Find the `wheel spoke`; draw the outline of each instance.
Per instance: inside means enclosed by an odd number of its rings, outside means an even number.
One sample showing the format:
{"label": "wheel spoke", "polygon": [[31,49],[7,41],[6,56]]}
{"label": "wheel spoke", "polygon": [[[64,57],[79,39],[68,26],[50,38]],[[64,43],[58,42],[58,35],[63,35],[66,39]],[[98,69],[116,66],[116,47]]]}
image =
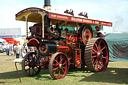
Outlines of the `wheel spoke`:
{"label": "wheel spoke", "polygon": [[101,70],[103,66],[103,63],[102,59],[100,63],[99,61],[100,67]]}
{"label": "wheel spoke", "polygon": [[37,69],[41,69],[37,66],[36,67]]}
{"label": "wheel spoke", "polygon": [[98,49],[98,47],[96,42],[94,45],[96,49],[97,51]]}
{"label": "wheel spoke", "polygon": [[100,51],[103,51],[106,47],[105,45]]}
{"label": "wheel spoke", "polygon": [[93,58],[91,59],[98,57],[96,55],[91,57]]}
{"label": "wheel spoke", "polygon": [[96,69],[98,69],[98,60],[96,63]]}
{"label": "wheel spoke", "polygon": [[94,64],[94,60],[96,59],[92,59],[92,63]]}
{"label": "wheel spoke", "polygon": [[30,66],[29,68],[29,75],[30,73]]}
{"label": "wheel spoke", "polygon": [[54,77],[56,72],[56,71],[56,69],[53,73]]}
{"label": "wheel spoke", "polygon": [[28,63],[27,65],[23,65],[25,66],[29,66]]}
{"label": "wheel spoke", "polygon": [[34,61],[34,58],[32,54],[31,58],[32,56],[32,61]]}
{"label": "wheel spoke", "polygon": [[25,65],[23,66],[29,66],[29,63],[25,61]]}
{"label": "wheel spoke", "polygon": [[65,65],[66,64],[66,60],[65,62],[61,65]]}
{"label": "wheel spoke", "polygon": [[97,52],[92,51],[92,54],[97,54]]}
{"label": "wheel spoke", "polygon": [[97,63],[98,59],[97,58],[93,64],[94,65]]}
{"label": "wheel spoke", "polygon": [[57,67],[58,64],[57,63],[52,65],[53,67]]}
{"label": "wheel spoke", "polygon": [[62,71],[64,74],[64,69],[62,67]]}
{"label": "wheel spoke", "polygon": [[98,48],[99,47],[102,41],[101,39],[98,44]]}
{"label": "wheel spoke", "polygon": [[58,64],[59,64],[57,60],[55,59],[54,61]]}
{"label": "wheel spoke", "polygon": [[99,64],[102,65],[103,65],[103,61],[104,60],[100,59]]}
{"label": "wheel spoke", "polygon": [[34,75],[34,68],[32,68],[32,75]]}
{"label": "wheel spoke", "polygon": [[35,73],[38,72],[34,69],[33,69]]}
{"label": "wheel spoke", "polygon": [[28,55],[28,63],[30,63],[30,57]]}
{"label": "wheel spoke", "polygon": [[107,55],[106,57],[104,56],[102,56],[102,59],[107,59]]}
{"label": "wheel spoke", "polygon": [[95,49],[92,49],[96,54],[97,52]]}
{"label": "wheel spoke", "polygon": [[60,55],[60,64],[61,64],[63,59],[62,55]]}
{"label": "wheel spoke", "polygon": [[56,77],[60,77],[61,76],[60,71],[59,69],[58,76]]}
{"label": "wheel spoke", "polygon": [[102,61],[97,61],[96,66],[96,70],[99,71],[102,69],[103,65],[103,61],[101,60]]}
{"label": "wheel spoke", "polygon": [[54,71],[58,69],[58,67],[57,67],[53,69],[51,70]]}

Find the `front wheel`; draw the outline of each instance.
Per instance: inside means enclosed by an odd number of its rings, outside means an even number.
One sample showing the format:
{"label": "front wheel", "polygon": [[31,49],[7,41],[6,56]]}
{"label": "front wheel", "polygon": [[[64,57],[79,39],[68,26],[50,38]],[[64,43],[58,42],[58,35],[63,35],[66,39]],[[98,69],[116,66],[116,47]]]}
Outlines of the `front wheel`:
{"label": "front wheel", "polygon": [[54,54],[53,53],[51,60],[50,58],[49,69],[50,74],[53,79],[61,79],[65,77],[68,72],[68,61],[66,55],[62,54],[64,53],[59,52]]}
{"label": "front wheel", "polygon": [[22,69],[24,73],[28,76],[34,76],[38,74],[39,74],[39,73],[41,70],[41,65],[40,67],[38,56],[37,57],[35,52],[29,52],[31,53],[27,53],[24,58],[22,62]]}

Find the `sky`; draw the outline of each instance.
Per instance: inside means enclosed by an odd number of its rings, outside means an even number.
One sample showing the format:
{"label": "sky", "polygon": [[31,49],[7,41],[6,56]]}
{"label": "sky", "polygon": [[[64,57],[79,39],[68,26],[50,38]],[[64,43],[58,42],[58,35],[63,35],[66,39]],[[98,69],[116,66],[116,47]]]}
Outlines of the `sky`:
{"label": "sky", "polygon": [[[104,26],[104,30],[103,31],[108,33],[117,32],[128,32],[128,0],[51,0],[51,4],[52,10],[56,10],[55,9],[62,12],[66,10],[67,9],[72,9],[74,10],[74,14],[77,15],[81,12],[83,11],[84,12],[86,11],[88,13],[89,19],[93,19],[98,20],[112,22],[113,24],[113,26],[111,27]],[[44,0],[0,0],[0,28],[21,28],[21,33],[22,35],[25,34],[26,24],[25,22],[17,21],[15,19],[15,14],[22,10],[26,8],[33,7],[35,7],[42,8],[44,4]]]}

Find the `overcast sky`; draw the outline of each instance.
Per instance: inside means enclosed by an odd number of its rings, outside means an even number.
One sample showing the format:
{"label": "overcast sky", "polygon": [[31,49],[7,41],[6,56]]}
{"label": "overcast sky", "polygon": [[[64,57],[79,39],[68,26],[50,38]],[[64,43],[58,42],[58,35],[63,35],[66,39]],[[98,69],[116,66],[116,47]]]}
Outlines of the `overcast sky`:
{"label": "overcast sky", "polygon": [[[104,21],[109,21],[113,23],[113,27],[108,27],[104,26],[104,31],[107,32],[112,32],[116,31],[121,32],[128,32],[128,0],[51,0],[52,11],[56,9],[60,11],[63,11],[67,9],[73,9],[76,16],[79,12],[85,11],[87,12],[90,19],[94,19]],[[16,21],[15,18],[15,14],[22,10],[23,9],[30,7],[37,7],[42,8],[44,4],[44,0],[0,0],[0,28],[21,28],[22,30],[22,34],[25,34],[25,22]]]}

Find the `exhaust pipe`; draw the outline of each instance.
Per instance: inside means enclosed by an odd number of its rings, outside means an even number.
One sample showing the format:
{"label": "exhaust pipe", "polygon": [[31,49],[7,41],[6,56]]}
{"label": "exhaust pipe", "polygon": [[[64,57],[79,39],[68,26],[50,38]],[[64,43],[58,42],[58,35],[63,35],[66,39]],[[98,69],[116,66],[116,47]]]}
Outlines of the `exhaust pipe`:
{"label": "exhaust pipe", "polygon": [[50,0],[44,0],[44,7],[43,8],[47,10],[51,10]]}
{"label": "exhaust pipe", "polygon": [[44,0],[44,6],[52,6],[50,4],[50,0]]}

